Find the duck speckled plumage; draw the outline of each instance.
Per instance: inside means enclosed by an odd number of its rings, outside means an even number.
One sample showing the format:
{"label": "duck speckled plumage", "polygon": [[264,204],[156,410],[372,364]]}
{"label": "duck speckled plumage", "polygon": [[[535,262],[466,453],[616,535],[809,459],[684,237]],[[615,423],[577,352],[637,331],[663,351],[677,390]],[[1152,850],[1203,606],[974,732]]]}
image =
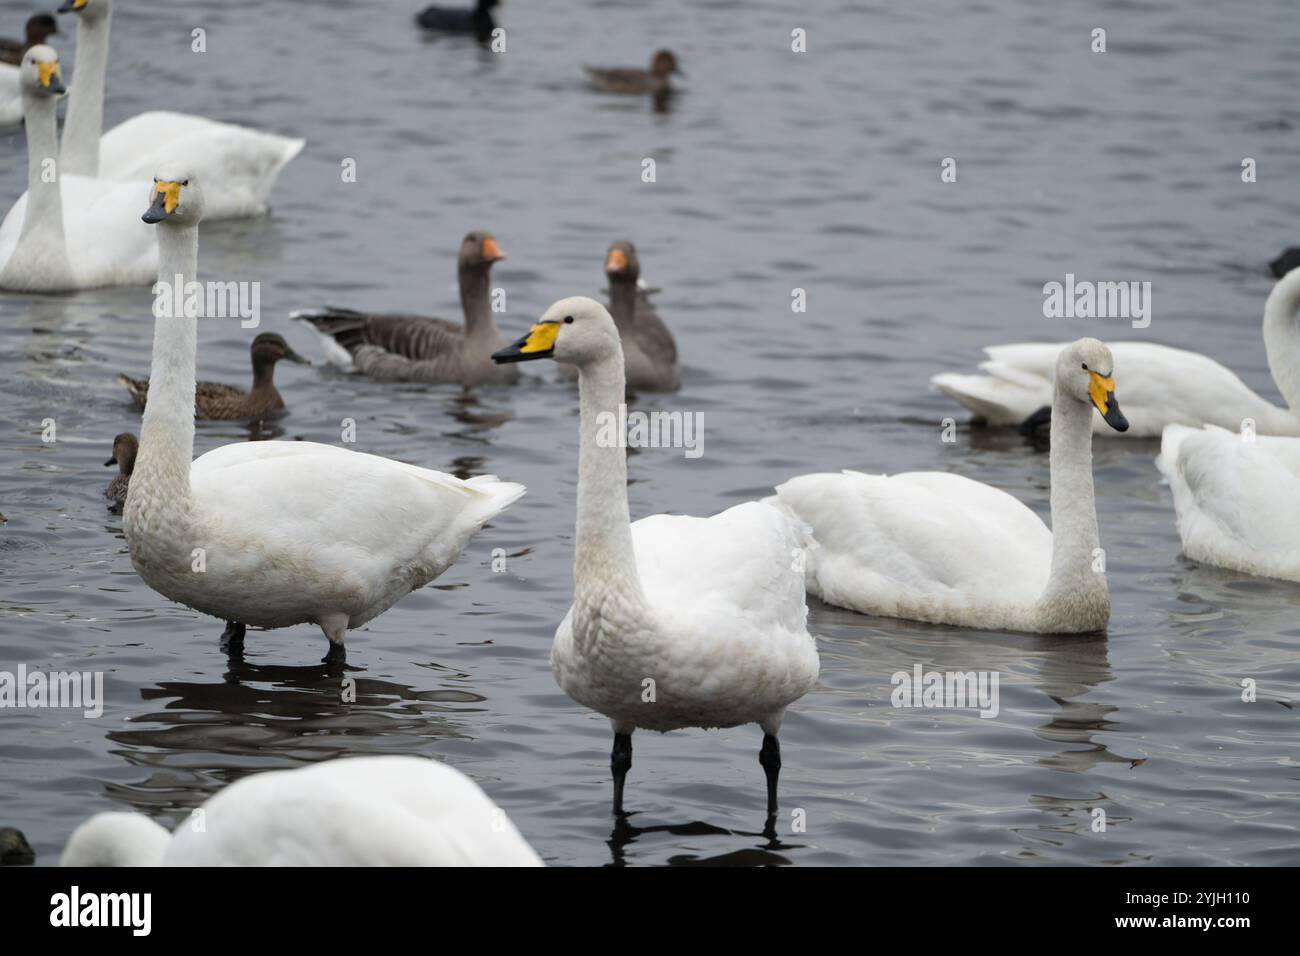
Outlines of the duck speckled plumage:
{"label": "duck speckled plumage", "polygon": [[138,438],[128,431],[117,435],[114,440],[112,457],[104,463],[106,467],[115,465],[120,469],[105,491],[105,495],[112,503],[109,510],[115,513],[121,513],[128,494],[130,480],[138,452]]}
{"label": "duck speckled plumage", "polygon": [[[633,243],[619,239],[610,245],[605,262],[605,270],[609,283],[609,311],[619,331],[624,357],[626,386],[629,392],[671,392],[680,388],[680,373],[676,346],[673,337],[650,301],[650,291],[641,285],[639,258]],[[561,376],[571,381],[578,380],[578,370],[573,365],[559,364]]]}
{"label": "duck speckled plumage", "polygon": [[491,306],[490,267],[505,256],[492,233],[480,229],[466,234],[458,252],[458,278],[464,321],[463,326],[443,319],[401,314],[377,314],[338,308],[294,312],[292,318],[308,323],[320,336],[327,355],[336,366],[381,380],[438,382],[466,385],[512,384],[518,380],[518,370],[512,366],[503,367],[492,363],[491,354],[507,342],[495,323]]}
{"label": "duck speckled plumage", "polygon": [[[248,392],[233,386],[211,382],[197,382],[195,396],[195,418],[207,420],[235,420],[272,418],[284,413],[287,407],[273,381],[275,364],[284,359],[300,364],[311,363],[295,352],[281,336],[275,333],[261,333],[250,344],[250,354],[253,372],[252,388]],[[134,379],[119,373],[118,381],[125,385],[138,407],[142,409],[147,406],[149,379]]]}

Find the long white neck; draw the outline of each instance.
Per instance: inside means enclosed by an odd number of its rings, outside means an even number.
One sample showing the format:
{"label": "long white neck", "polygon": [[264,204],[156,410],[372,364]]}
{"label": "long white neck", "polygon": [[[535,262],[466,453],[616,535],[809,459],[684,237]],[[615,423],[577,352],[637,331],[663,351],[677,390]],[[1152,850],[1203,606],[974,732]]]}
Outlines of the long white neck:
{"label": "long white neck", "polygon": [[35,288],[67,288],[71,281],[71,270],[65,245],[60,180],[62,173],[56,161],[58,147],[57,138],[56,99],[25,87],[22,92],[28,155],[28,184],[27,203],[19,241],[0,277],[8,287]]}
{"label": "long white neck", "polygon": [[607,440],[616,430],[609,421],[619,422],[619,405],[624,401],[625,387],[624,359],[620,347],[611,354],[580,369],[580,444],[575,545],[575,636],[581,641],[595,641],[603,635],[602,622],[614,623],[616,631],[623,631],[620,618],[630,625],[648,618],[648,604],[640,585],[632,541],[627,490],[626,450],[622,441]]}
{"label": "long white neck", "polygon": [[159,284],[154,294],[162,293],[163,305],[156,316],[148,400],[142,422],[140,445],[123,522],[129,538],[149,534],[154,520],[167,523],[186,513],[191,503],[190,471],[194,439],[196,345],[197,325],[195,317],[187,317],[177,305],[183,301],[185,284],[195,279],[197,263],[198,225],[180,225],[166,221],[158,225],[160,253]]}
{"label": "long white neck", "polygon": [[[1294,269],[1279,280],[1267,299],[1264,312],[1263,333],[1269,369],[1278,388],[1289,406],[1293,426],[1300,415],[1300,329],[1297,325],[1297,313],[1300,309],[1300,269]],[[1292,434],[1300,432],[1300,426],[1289,430]]]}
{"label": "long white neck", "polygon": [[1064,629],[1091,630],[1103,628],[1109,615],[1109,597],[1104,575],[1099,569],[1099,538],[1092,468],[1091,408],[1057,389],[1052,406],[1050,462],[1050,497],[1053,543],[1051,569],[1047,586],[1039,599],[1037,611],[1048,626],[1070,624]]}
{"label": "long white neck", "polygon": [[72,79],[63,135],[61,163],[64,173],[94,177],[99,173],[99,151],[103,125],[103,107],[105,80],[108,56],[111,9],[94,16],[80,15],[78,20],[75,71]]}

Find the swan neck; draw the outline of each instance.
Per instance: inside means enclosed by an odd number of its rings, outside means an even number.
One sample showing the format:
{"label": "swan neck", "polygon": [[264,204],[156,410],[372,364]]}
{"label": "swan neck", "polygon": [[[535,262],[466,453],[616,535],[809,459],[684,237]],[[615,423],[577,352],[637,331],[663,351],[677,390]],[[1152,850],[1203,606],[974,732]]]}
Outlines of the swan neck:
{"label": "swan neck", "polygon": [[1275,382],[1293,414],[1293,419],[1300,414],[1300,329],[1297,325],[1297,313],[1300,309],[1300,269],[1294,269],[1277,282],[1267,300],[1264,312],[1263,333],[1269,369]]}
{"label": "swan neck", "polygon": [[[1050,616],[1063,605],[1078,606],[1092,601],[1094,608],[1104,604],[1106,618],[1109,612],[1108,592],[1098,551],[1100,547],[1092,467],[1092,408],[1058,390],[1054,397],[1051,422],[1050,475],[1050,504],[1053,542],[1051,568],[1048,583],[1040,602],[1040,612]],[[1083,627],[1083,631],[1098,629],[1105,626],[1104,617],[1095,627]]]}
{"label": "swan neck", "polygon": [[64,173],[94,177],[98,175],[100,143],[103,127],[103,100],[108,54],[111,11],[106,11],[101,15],[89,17],[81,15],[78,22],[75,66],[64,127],[61,163]]}
{"label": "swan neck", "polygon": [[196,318],[184,315],[183,295],[158,294],[178,282],[183,293],[185,283],[193,281],[196,273],[198,234],[197,226],[162,223],[158,227],[160,256],[159,279],[154,291],[157,305],[148,400],[142,422],[138,456],[132,479],[132,491],[127,507],[135,500],[160,509],[182,506],[190,499],[190,465],[193,458],[195,401]]}
{"label": "swan neck", "polygon": [[56,247],[66,257],[64,238],[60,179],[64,173],[57,161],[58,153],[56,107],[56,99],[24,89],[23,102],[28,154],[28,192],[20,243],[24,243],[30,236],[39,236],[48,243],[51,250]]}
{"label": "swan neck", "polygon": [[633,550],[627,489],[627,467],[625,443],[609,440],[611,418],[619,422],[618,409],[624,399],[625,377],[621,347],[612,354],[579,369],[580,407],[580,442],[575,545],[575,607],[605,607],[611,594],[625,599],[629,610],[645,606]]}
{"label": "swan neck", "polygon": [[488,268],[465,267],[459,270],[459,285],[462,308],[465,320],[467,337],[492,336],[499,338],[491,307],[490,273]]}

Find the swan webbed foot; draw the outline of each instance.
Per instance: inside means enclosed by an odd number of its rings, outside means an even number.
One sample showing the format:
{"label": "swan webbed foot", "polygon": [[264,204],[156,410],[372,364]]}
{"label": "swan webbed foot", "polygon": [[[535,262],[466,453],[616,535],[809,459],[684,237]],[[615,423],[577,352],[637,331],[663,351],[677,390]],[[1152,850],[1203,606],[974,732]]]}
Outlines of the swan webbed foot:
{"label": "swan webbed foot", "polygon": [[781,760],[779,742],[775,735],[765,733],[760,751],[759,760],[766,773],[768,803],[767,804],[768,822],[769,826],[773,826],[777,808],[777,800],[778,778],[781,766]]}
{"label": "swan webbed foot", "polygon": [[230,655],[237,655],[242,653],[246,628],[244,624],[236,621],[228,621],[220,639],[220,649]]}
{"label": "swan webbed foot", "polygon": [[613,799],[613,811],[616,816],[623,816],[623,803],[624,787],[626,775],[632,764],[632,753],[631,734],[615,733],[613,746],[611,754],[611,768],[613,779],[614,794]]}
{"label": "swan webbed foot", "polygon": [[342,664],[346,663],[346,650],[345,645],[341,642],[330,641],[327,653],[322,659],[322,663],[331,664]]}

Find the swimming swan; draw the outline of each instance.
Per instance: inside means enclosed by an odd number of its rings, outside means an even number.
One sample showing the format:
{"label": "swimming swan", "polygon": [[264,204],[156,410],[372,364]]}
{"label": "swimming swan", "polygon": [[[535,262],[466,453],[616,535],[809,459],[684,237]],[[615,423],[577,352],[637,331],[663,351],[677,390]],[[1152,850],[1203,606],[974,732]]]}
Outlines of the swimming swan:
{"label": "swimming swan", "polygon": [[[1156,437],[1170,424],[1192,425],[1213,424],[1236,432],[1249,417],[1260,435],[1300,435],[1300,333],[1295,316],[1300,303],[1300,269],[1286,274],[1275,286],[1264,308],[1263,334],[1269,369],[1288,407],[1279,408],[1250,390],[1237,375],[1216,361],[1201,354],[1151,343],[1117,343],[1111,346],[1116,368],[1125,383],[1125,407],[1131,426],[1127,436]],[[1050,372],[1061,344],[1016,344],[985,348],[990,360],[980,366],[985,375],[938,374],[930,380],[937,389],[957,400],[990,425],[1020,425],[1036,415],[1050,400]]]}
{"label": "swimming swan", "polygon": [[512,384],[518,380],[517,368],[497,365],[491,361],[492,353],[507,343],[495,322],[491,304],[490,268],[506,257],[492,233],[476,229],[463,238],[458,255],[458,277],[464,325],[438,318],[401,314],[376,314],[338,308],[293,312],[290,317],[307,323],[318,336],[330,361],[344,371],[355,371],[380,380],[402,380],[453,383],[469,386],[489,384]]}
{"label": "swimming swan", "polygon": [[501,363],[553,358],[579,368],[580,430],[573,604],[556,631],[550,663],[558,685],[574,700],[610,718],[613,730],[614,813],[621,814],[625,776],[631,765],[631,734],[638,728],[660,731],[691,727],[709,728],[758,723],[765,733],[759,759],[767,775],[769,819],[775,812],[780,753],[777,735],[786,708],[814,686],[819,672],[818,653],[806,626],[807,605],[796,561],[804,546],[804,533],[786,515],[758,503],[740,504],[708,519],[660,514],[629,523],[626,449],[602,433],[625,399],[624,361],[616,324],[604,307],[589,298],[573,297],[553,303],[523,339],[493,355]]}
{"label": "swimming swan", "polygon": [[1300,581],[1300,438],[1245,435],[1211,426],[1198,429],[1172,424],[1163,433],[1161,452],[1155,463],[1170,485],[1177,515],[1177,526],[1185,556],[1195,561],[1264,577]]}
{"label": "swimming swan", "polygon": [[67,0],[59,12],[74,12],[78,18],[75,73],[73,77],[60,157],[63,173],[137,182],[146,181],[161,162],[180,162],[205,181],[208,221],[262,215],[279,173],[303,148],[304,142],[194,115],[165,111],[151,111],[137,115],[102,134],[105,79],[108,55],[112,0]]}
{"label": "swimming swan", "polygon": [[60,861],[62,866],[114,867],[157,866],[540,866],[544,865],[507,816],[472,780],[448,765],[418,756],[338,758],[295,769],[254,773],[226,787],[202,804],[202,829],[182,822],[173,833],[140,813],[102,812],[82,824],[72,833]]}
{"label": "swimming swan", "polygon": [[1049,633],[1080,633],[1104,630],[1109,618],[1110,603],[1099,546],[1092,473],[1090,420],[1095,406],[1109,426],[1123,432],[1127,424],[1115,398],[1111,352],[1096,339],[1081,339],[1060,351],[1056,367],[1050,459],[1052,530],[1019,500],[991,486],[953,474],[930,471],[878,477],[855,472],[803,475],[778,486],[775,502],[811,526],[816,545],[809,553],[807,590],[829,603],[867,614],[985,629]]}
{"label": "swimming swan", "polygon": [[[123,527],[134,567],[149,586],[168,598],[229,622],[222,641],[239,645],[247,625],[271,629],[315,621],[330,641],[326,661],[343,661],[345,632],[374,618],[412,590],[422,587],[452,565],[474,532],[524,494],[524,487],[481,475],[466,482],[446,474],[371,455],[311,442],[261,441],[224,445],[193,461],[196,342],[196,320],[163,312],[155,322],[149,401],[143,415],[140,448],[124,512]],[[204,211],[198,174],[174,164],[160,169],[146,221],[158,224],[161,249],[160,281],[192,281],[196,272],[198,226]]]}
{"label": "swimming swan", "polygon": [[[51,47],[40,44],[28,50],[19,69],[22,78],[28,158],[28,190],[0,224],[0,290],[58,292],[114,285],[147,285],[158,273],[157,237],[138,218],[142,195],[139,183],[117,183],[58,173],[55,157],[57,153],[56,98],[64,92],[57,55]],[[27,198],[32,196],[31,215],[27,215]]]}

